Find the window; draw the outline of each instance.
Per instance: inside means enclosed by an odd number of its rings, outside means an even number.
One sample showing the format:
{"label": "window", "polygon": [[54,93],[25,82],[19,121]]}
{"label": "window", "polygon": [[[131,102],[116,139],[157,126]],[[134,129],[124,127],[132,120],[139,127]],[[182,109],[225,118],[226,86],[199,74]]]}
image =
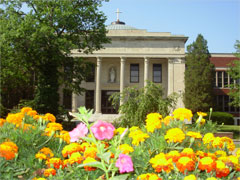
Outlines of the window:
{"label": "window", "polygon": [[222,71],[218,71],[217,74],[218,78],[218,82],[217,87],[222,88],[222,74],[223,72]]}
{"label": "window", "polygon": [[224,87],[228,87],[228,74],[225,70],[223,73],[224,73]]}
{"label": "window", "polygon": [[216,111],[228,112],[230,113],[239,112],[239,108],[234,107],[228,104],[233,100],[227,95],[217,95],[216,98]]}
{"label": "window", "polygon": [[161,83],[162,81],[162,65],[160,64],[153,64],[153,82],[157,83]]}
{"label": "window", "polygon": [[138,83],[139,81],[139,64],[130,64],[130,82],[133,83]]}
{"label": "window", "polygon": [[86,77],[86,82],[94,82],[95,80],[95,64],[89,64],[87,68],[89,69],[87,74]]}

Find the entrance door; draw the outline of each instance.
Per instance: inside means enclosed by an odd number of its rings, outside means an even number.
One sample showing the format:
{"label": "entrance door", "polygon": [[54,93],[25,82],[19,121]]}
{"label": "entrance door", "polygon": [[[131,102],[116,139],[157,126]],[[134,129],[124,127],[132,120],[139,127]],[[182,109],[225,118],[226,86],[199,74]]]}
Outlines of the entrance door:
{"label": "entrance door", "polygon": [[101,108],[102,114],[116,114],[118,113],[118,109],[114,109],[111,103],[111,101],[109,101],[109,98],[113,93],[118,92],[120,91],[117,90],[102,90]]}

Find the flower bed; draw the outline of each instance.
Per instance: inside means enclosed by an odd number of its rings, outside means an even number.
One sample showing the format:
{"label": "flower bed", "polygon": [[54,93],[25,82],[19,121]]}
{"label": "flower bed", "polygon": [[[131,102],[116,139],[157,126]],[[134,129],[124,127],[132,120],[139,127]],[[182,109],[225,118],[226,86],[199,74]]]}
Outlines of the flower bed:
{"label": "flower bed", "polygon": [[[51,114],[40,115],[35,111],[27,107],[15,114],[9,114],[6,119],[0,119],[0,179],[32,179],[36,180],[51,179],[97,179],[101,180],[108,179],[115,180],[119,179],[156,180],[166,179],[192,180],[196,179],[201,180],[211,180],[219,178],[224,179],[240,179],[240,167],[239,163],[240,151],[236,151],[235,146],[231,138],[225,137],[215,137],[210,128],[211,122],[204,120],[205,113],[198,113],[199,117],[195,124],[186,126],[183,121],[192,119],[192,113],[190,110],[181,108],[174,111],[172,116],[163,117],[157,113],[152,113],[147,116],[145,126],[141,127],[121,127],[116,129],[112,124],[99,120],[93,124],[89,124],[88,120],[92,114],[84,108],[79,108],[79,113],[74,113],[71,115],[83,122],[70,132],[64,131],[61,124],[56,123],[56,118]],[[234,150],[236,154],[231,154]]]}

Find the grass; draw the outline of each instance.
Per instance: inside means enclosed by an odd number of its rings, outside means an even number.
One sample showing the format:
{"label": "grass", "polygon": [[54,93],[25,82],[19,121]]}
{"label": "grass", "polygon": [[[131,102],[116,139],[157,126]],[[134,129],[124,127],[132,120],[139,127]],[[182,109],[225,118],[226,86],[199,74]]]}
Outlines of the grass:
{"label": "grass", "polygon": [[219,125],[219,127],[218,125],[219,131],[224,132],[233,132],[233,138],[236,139],[240,140],[240,126],[234,125]]}

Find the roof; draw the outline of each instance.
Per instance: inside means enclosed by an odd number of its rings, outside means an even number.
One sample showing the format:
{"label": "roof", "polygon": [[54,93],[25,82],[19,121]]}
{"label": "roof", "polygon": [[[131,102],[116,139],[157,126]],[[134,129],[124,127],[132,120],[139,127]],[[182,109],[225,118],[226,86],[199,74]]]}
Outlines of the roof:
{"label": "roof", "polygon": [[107,30],[136,30],[137,28],[130,26],[126,25],[125,23],[116,21],[117,22],[114,22],[106,27]]}

